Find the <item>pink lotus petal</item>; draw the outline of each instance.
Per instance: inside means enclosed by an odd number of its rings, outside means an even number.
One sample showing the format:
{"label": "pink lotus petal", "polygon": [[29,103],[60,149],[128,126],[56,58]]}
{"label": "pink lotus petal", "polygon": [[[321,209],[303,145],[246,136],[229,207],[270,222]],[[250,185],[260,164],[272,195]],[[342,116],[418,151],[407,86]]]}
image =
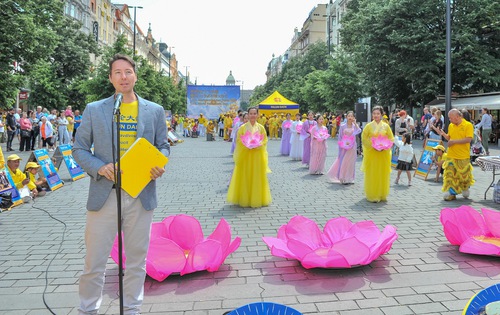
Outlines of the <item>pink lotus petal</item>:
{"label": "pink lotus petal", "polygon": [[487,228],[483,218],[476,210],[469,206],[463,206],[454,209],[450,208],[444,208],[441,212],[440,219],[443,226],[445,235],[450,242],[455,245],[458,245],[462,243],[470,237],[480,235],[487,235]]}
{"label": "pink lotus petal", "polygon": [[371,247],[371,251],[372,251],[366,262],[368,264],[382,255],[386,253],[391,249],[392,245],[398,237],[395,226],[387,225],[384,229],[379,238],[377,243]]}
{"label": "pink lotus petal", "polygon": [[222,218],[214,231],[206,238],[208,239],[212,239],[220,242],[223,254],[224,253],[228,250],[229,245],[231,241],[231,233],[229,225],[226,220]]}
{"label": "pink lotus petal", "polygon": [[330,219],[326,224],[324,228],[324,232],[329,238],[332,244],[333,243],[337,242],[345,238],[345,235],[353,225],[351,221],[344,217],[340,217],[338,218]]}
{"label": "pink lotus petal", "polygon": [[301,123],[300,123],[296,125],[296,132],[299,133],[302,131],[303,124]]}
{"label": "pink lotus petal", "polygon": [[314,268],[350,268],[351,266],[347,260],[340,254],[334,250],[326,248],[320,248],[305,256],[301,261],[302,266],[307,269]]}
{"label": "pink lotus petal", "polygon": [[496,243],[488,242],[488,238],[479,237],[475,238],[476,237],[471,237],[461,244],[459,251],[465,253],[483,255],[487,255],[500,256],[500,240],[498,238],[491,240]]}
{"label": "pink lotus petal", "polygon": [[485,223],[487,227],[491,233],[494,237],[500,238],[500,212],[488,209],[483,208],[481,210],[484,217]]}
{"label": "pink lotus petal", "polygon": [[184,269],[182,270],[181,275],[203,270],[207,270],[211,272],[217,271],[223,261],[222,256],[222,251],[220,242],[215,240],[211,240],[207,239],[195,245],[195,246],[189,253],[187,259],[187,263]]}
{"label": "pink lotus petal", "polygon": [[263,240],[266,244],[271,250],[271,254],[275,256],[286,258],[294,259],[298,259],[298,257],[288,249],[287,242],[282,240],[278,238],[270,237],[262,237]]}
{"label": "pink lotus petal", "polygon": [[171,240],[169,239],[164,238],[160,239],[157,239],[150,243],[146,263],[146,273],[152,278],[158,281],[162,281],[173,273],[180,273],[185,268],[186,262],[186,258],[184,250]]}
{"label": "pink lotus petal", "polygon": [[289,121],[283,123],[283,128],[289,129],[291,126],[291,122],[287,122]]}
{"label": "pink lotus petal", "polygon": [[305,217],[301,216],[294,216],[287,225],[285,231],[288,239],[296,240],[304,244],[314,250],[315,249],[323,245],[321,234],[322,234],[320,230],[315,222]]}
{"label": "pink lotus petal", "polygon": [[380,237],[381,233],[376,225],[371,221],[362,221],[354,224],[348,232],[347,232],[345,237],[351,237],[351,236],[355,237],[366,245],[371,248],[374,244],[375,245]]}
{"label": "pink lotus petal", "polygon": [[203,239],[203,234],[200,223],[193,217],[186,215],[177,215],[173,220],[168,228],[171,239],[177,244],[184,250],[191,250],[196,244],[200,243]]}
{"label": "pink lotus petal", "polygon": [[370,248],[362,242],[355,237],[351,237],[340,241],[332,245],[332,249],[334,250],[344,257],[350,266],[363,265],[367,259],[370,255]]}

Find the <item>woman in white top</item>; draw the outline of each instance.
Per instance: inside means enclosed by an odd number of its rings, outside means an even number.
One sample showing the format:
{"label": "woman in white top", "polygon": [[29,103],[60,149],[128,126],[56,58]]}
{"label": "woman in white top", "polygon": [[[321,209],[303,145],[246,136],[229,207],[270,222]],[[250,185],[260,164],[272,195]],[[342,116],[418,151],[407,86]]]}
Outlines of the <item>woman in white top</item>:
{"label": "woman in white top", "polygon": [[399,184],[400,174],[401,176],[402,171],[406,171],[408,179],[408,186],[411,186],[411,175],[410,171],[413,170],[412,164],[414,153],[411,143],[411,134],[404,134],[403,137],[403,141],[401,141],[396,138],[395,141],[396,147],[397,145],[399,149],[398,162],[396,169],[398,170],[397,178],[395,182],[397,184]]}
{"label": "woman in white top", "polygon": [[290,142],[291,146],[290,149],[290,153],[289,155],[292,160],[302,160],[303,145],[303,141],[300,138],[300,132],[297,132],[297,127],[298,125],[302,125],[302,123],[300,119],[301,117],[299,113],[298,112],[295,116],[296,120],[292,123],[291,128],[291,133]]}

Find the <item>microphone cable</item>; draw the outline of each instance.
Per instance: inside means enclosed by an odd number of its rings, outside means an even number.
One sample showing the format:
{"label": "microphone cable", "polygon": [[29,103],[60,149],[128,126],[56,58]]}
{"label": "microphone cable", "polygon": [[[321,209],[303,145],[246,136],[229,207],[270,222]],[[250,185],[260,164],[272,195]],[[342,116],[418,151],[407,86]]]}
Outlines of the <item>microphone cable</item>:
{"label": "microphone cable", "polygon": [[[63,243],[64,243],[66,231],[67,231],[67,226],[65,222],[55,217],[50,213],[46,210],[40,207],[35,206],[36,202],[36,198],[32,199],[32,203],[31,207],[46,213],[51,219],[60,223],[64,226],[61,239],[57,251],[54,255],[50,260],[46,268],[45,273],[45,284],[44,289],[42,295],[42,299],[44,304],[46,308],[51,314],[56,315],[56,314],[51,308],[48,304],[46,300],[46,292],[48,288],[48,275],[49,269],[51,265],[55,259],[61,252]],[[69,185],[72,184],[70,181]]]}

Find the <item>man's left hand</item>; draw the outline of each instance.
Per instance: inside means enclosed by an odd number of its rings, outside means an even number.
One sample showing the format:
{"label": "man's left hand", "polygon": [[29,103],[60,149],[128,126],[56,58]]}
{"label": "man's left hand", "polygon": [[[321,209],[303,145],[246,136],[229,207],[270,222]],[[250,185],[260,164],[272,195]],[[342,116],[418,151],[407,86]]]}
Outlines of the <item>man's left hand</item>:
{"label": "man's left hand", "polygon": [[153,167],[150,172],[152,181],[153,180],[157,180],[156,179],[162,176],[166,169],[158,167]]}

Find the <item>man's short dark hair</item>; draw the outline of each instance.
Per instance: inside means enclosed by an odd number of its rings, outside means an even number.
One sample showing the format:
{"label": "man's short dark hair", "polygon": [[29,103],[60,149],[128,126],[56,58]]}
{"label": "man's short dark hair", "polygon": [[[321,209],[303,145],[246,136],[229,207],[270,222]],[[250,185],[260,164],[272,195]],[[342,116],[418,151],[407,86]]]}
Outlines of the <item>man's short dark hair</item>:
{"label": "man's short dark hair", "polygon": [[134,60],[130,57],[126,55],[120,54],[115,54],[111,59],[109,62],[109,75],[111,75],[112,65],[115,61],[119,60],[123,60],[129,63],[132,67],[135,73],[136,71],[136,65]]}

